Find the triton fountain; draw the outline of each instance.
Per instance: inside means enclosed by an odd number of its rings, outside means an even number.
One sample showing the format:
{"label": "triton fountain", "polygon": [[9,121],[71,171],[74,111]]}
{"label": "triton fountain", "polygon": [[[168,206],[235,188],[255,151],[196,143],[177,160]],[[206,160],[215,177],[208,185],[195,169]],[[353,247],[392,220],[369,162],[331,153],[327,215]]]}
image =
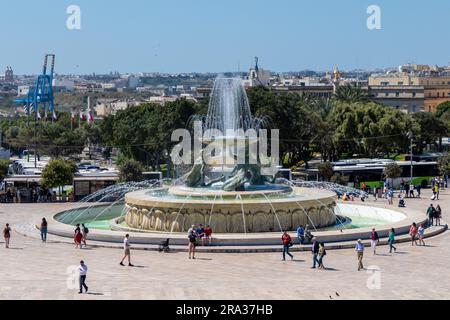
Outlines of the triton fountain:
{"label": "triton fountain", "polygon": [[334,212],[336,193],[324,190],[297,187],[279,183],[274,175],[264,175],[263,157],[256,152],[259,139],[257,135],[265,124],[265,120],[252,116],[246,92],[241,79],[231,78],[218,78],[215,82],[209,105],[208,115],[202,119],[202,128],[205,132],[202,141],[204,148],[200,154],[202,156],[207,148],[215,150],[210,158],[204,157],[193,165],[192,169],[179,179],[179,183],[172,187],[132,192],[125,196],[125,201],[128,212],[124,218],[129,227],[144,230],[164,232],[185,232],[194,224],[210,225],[217,233],[240,233],[271,232],[293,230],[299,225],[310,225],[321,228],[336,224],[336,216]]}

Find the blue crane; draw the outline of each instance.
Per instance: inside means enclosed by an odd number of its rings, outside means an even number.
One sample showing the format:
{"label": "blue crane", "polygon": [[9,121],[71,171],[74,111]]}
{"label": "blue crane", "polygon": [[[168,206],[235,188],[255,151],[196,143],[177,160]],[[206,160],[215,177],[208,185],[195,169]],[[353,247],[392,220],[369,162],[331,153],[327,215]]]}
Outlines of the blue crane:
{"label": "blue crane", "polygon": [[44,60],[43,70],[42,74],[38,76],[33,92],[31,89],[26,98],[20,99],[15,100],[16,103],[24,105],[26,109],[27,115],[30,116],[32,107],[35,114],[36,119],[40,118],[40,106],[42,105],[45,117],[47,116],[47,112],[49,111],[54,119],[55,115],[55,110],[53,88],[53,81],[55,61],[55,54],[46,54]]}

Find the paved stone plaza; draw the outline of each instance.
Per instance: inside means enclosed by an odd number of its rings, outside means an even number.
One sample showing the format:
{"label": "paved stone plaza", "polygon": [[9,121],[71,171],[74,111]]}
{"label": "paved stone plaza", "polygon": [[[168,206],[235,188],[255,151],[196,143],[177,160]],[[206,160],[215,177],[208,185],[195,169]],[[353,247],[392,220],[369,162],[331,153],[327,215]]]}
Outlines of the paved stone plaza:
{"label": "paved stone plaza", "polygon": [[[356,256],[353,250],[329,250],[325,260],[326,271],[311,270],[311,255],[307,252],[295,253],[295,261],[281,262],[281,253],[232,254],[214,253],[200,253],[197,260],[188,260],[187,253],[160,254],[156,252],[137,250],[132,252],[135,268],[121,267],[119,263],[122,257],[122,250],[110,248],[92,248],[76,250],[72,244],[52,242],[53,236],[46,245],[36,238],[38,231],[32,230],[34,236],[23,236],[22,230],[33,221],[37,223],[42,212],[64,210],[63,204],[0,204],[0,222],[2,229],[8,221],[13,230],[10,249],[4,249],[4,242],[0,243],[1,274],[0,283],[0,299],[195,299],[331,299],[450,299],[450,279],[447,275],[450,263],[450,231],[426,240],[427,247],[411,247],[409,243],[398,244],[399,251],[395,254],[388,254],[388,247],[378,247],[378,256],[373,256],[370,250],[366,248],[365,266],[374,269],[379,268],[380,272],[357,272]],[[87,282],[90,291],[89,295],[79,295],[77,288],[73,288],[74,278],[72,270],[82,258],[89,267]],[[422,200],[406,200],[408,205],[425,211],[430,202],[429,191],[425,190]],[[450,205],[450,192],[445,191],[438,202],[443,209],[444,220],[448,220],[448,209]]]}

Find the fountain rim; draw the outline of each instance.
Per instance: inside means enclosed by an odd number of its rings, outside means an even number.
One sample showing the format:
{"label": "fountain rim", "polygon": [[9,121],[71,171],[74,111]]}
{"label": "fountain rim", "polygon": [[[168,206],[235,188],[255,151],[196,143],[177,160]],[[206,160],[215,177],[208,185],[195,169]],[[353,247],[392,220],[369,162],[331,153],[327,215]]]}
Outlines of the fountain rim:
{"label": "fountain rim", "polygon": [[[302,198],[296,197],[289,198],[289,197],[269,199],[254,199],[244,198],[241,196],[252,195],[252,191],[232,192],[228,192],[222,191],[217,193],[218,197],[211,199],[202,199],[188,196],[184,199],[176,198],[170,199],[166,199],[155,196],[153,197],[147,194],[150,190],[153,192],[160,190],[165,191],[171,188],[145,189],[128,193],[125,196],[125,203],[134,206],[149,206],[168,207],[179,207],[184,204],[203,205],[213,205],[231,206],[240,205],[243,203],[246,205],[262,205],[270,201],[270,203],[279,205],[296,203],[301,201],[302,203],[312,201],[324,201],[328,200],[327,203],[331,200],[336,203],[337,196],[334,192],[326,190],[296,187],[292,187],[293,191],[302,195]],[[222,199],[222,197],[226,197],[228,196],[235,197],[235,199]],[[268,195],[263,193],[259,193],[259,195]],[[237,198],[240,194],[241,198]],[[307,190],[310,192],[303,192]]]}

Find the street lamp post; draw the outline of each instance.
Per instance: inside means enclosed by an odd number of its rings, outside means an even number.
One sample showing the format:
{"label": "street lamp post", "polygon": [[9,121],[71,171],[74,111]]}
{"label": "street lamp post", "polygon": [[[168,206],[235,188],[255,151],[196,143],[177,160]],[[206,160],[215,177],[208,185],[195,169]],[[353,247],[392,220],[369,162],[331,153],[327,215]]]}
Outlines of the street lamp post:
{"label": "street lamp post", "polygon": [[408,133],[408,137],[410,140],[410,180],[411,178],[410,182],[412,185],[413,177],[413,143],[413,133],[411,132]]}

